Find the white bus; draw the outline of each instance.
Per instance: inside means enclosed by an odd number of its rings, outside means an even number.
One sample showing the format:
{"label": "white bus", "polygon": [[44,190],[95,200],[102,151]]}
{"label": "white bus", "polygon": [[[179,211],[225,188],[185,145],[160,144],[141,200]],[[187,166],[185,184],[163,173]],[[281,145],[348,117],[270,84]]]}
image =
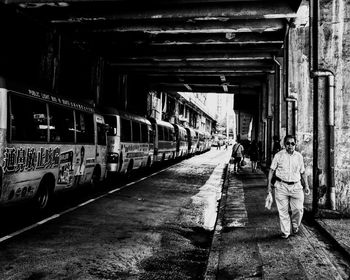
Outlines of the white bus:
{"label": "white bus", "polygon": [[162,162],[168,160],[175,159],[176,151],[176,146],[175,131],[174,126],[170,123],[165,121],[157,120],[153,118],[148,118],[152,124],[152,128],[154,132],[154,162]]}
{"label": "white bus", "polygon": [[153,141],[153,133],[150,121],[143,117],[109,108],[110,109],[104,109],[104,118],[109,127],[107,135],[108,141],[107,139],[108,146],[107,167],[109,174],[126,173],[130,173],[133,169],[137,169],[143,167],[150,167],[153,163],[154,144]]}
{"label": "white bus", "polygon": [[0,78],[0,206],[8,205],[23,201],[32,200],[37,209],[43,210],[47,208],[51,200],[51,195],[58,191],[71,189],[79,185],[90,183],[96,184],[106,177],[106,133],[103,117],[95,112],[94,108],[88,105],[65,98],[26,88],[19,89],[11,85],[7,87],[4,80]]}
{"label": "white bus", "polygon": [[197,147],[197,148],[196,152],[199,153],[203,153],[205,150],[205,136],[204,132],[197,130],[195,130],[197,138],[198,138]]}
{"label": "white bus", "polygon": [[212,140],[211,134],[209,132],[205,132],[205,151],[209,151],[211,148],[212,142],[211,138]]}
{"label": "white bus", "polygon": [[186,129],[180,125],[176,124],[173,124],[174,128],[175,128],[176,146],[176,158],[180,158],[184,157],[188,155],[188,137]]}
{"label": "white bus", "polygon": [[197,151],[198,137],[194,129],[187,127],[186,130],[187,130],[188,140],[188,151],[189,155],[194,155],[196,152]]}

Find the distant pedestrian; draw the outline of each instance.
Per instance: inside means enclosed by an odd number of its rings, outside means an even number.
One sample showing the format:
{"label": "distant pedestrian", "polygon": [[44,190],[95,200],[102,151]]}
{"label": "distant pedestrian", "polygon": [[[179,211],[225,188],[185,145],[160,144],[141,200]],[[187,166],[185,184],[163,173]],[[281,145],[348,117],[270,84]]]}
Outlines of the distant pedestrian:
{"label": "distant pedestrian", "polygon": [[[295,151],[296,139],[293,135],[286,135],[284,142],[285,148],[276,154],[273,159],[268,176],[268,185],[267,187],[269,195],[272,191],[271,181],[274,174],[276,179],[275,186],[275,196],[277,208],[279,213],[280,225],[282,233],[282,238],[288,238],[291,233],[291,223],[292,225],[292,230],[294,234],[298,233],[303,215],[304,194],[309,195],[310,191],[305,173],[305,169],[303,157],[299,152]],[[289,206],[292,212],[291,217],[289,214]],[[303,179],[303,184],[302,186],[301,179]]]}
{"label": "distant pedestrian", "polygon": [[252,172],[255,173],[257,169],[257,165],[259,154],[259,148],[256,140],[253,140],[251,144],[250,151],[250,159],[252,168]]}
{"label": "distant pedestrian", "polygon": [[241,170],[241,162],[243,158],[244,154],[244,149],[243,145],[240,144],[240,140],[237,139],[237,143],[235,143],[232,149],[232,153],[231,156],[234,160],[234,171],[235,173]]}

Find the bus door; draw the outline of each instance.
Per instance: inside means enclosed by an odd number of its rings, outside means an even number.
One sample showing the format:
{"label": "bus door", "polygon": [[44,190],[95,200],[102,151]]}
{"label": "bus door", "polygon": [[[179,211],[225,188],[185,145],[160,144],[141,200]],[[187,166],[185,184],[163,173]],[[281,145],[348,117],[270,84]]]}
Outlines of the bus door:
{"label": "bus door", "polygon": [[96,169],[95,172],[100,172],[99,176],[100,177],[96,179],[103,179],[105,176],[106,172],[107,150],[107,145],[106,126],[103,117],[99,115],[95,115],[96,127],[96,142],[97,144],[95,148],[96,148],[96,163],[99,167],[99,169]]}
{"label": "bus door", "polygon": [[94,121],[94,115],[89,113],[84,112],[76,111],[76,135],[75,158],[75,181],[74,179],[75,185],[83,184],[91,181],[94,168],[96,164],[96,158],[97,152],[95,144]]}

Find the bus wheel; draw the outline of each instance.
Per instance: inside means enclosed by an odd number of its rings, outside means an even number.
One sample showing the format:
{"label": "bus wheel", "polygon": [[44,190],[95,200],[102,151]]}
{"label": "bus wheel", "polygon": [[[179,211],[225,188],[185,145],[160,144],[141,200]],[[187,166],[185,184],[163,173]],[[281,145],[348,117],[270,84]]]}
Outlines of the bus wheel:
{"label": "bus wheel", "polygon": [[48,208],[50,200],[51,190],[52,184],[51,180],[47,177],[43,179],[40,184],[37,192],[35,198],[34,203],[35,205],[34,206],[37,210],[42,211],[46,210]]}
{"label": "bus wheel", "polygon": [[93,174],[91,180],[91,184],[93,189],[97,188],[99,186],[101,174],[101,170],[100,170],[99,166],[96,166],[93,172]]}

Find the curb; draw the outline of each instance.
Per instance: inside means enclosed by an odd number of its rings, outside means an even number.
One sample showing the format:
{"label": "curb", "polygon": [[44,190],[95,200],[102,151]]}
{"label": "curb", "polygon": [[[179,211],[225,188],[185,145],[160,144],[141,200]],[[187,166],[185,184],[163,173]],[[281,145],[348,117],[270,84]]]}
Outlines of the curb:
{"label": "curb", "polygon": [[216,280],[219,265],[220,243],[221,238],[222,222],[224,216],[224,212],[226,204],[227,196],[229,172],[229,164],[226,164],[223,175],[224,181],[221,198],[218,207],[218,212],[216,221],[214,229],[213,239],[209,250],[210,250],[206,269],[204,275],[205,280]]}
{"label": "curb", "polygon": [[350,248],[344,245],[336,239],[329,228],[322,220],[318,220],[312,217],[310,213],[305,213],[305,219],[309,222],[313,224],[319,230],[336,248],[340,253],[348,259],[350,259]]}

